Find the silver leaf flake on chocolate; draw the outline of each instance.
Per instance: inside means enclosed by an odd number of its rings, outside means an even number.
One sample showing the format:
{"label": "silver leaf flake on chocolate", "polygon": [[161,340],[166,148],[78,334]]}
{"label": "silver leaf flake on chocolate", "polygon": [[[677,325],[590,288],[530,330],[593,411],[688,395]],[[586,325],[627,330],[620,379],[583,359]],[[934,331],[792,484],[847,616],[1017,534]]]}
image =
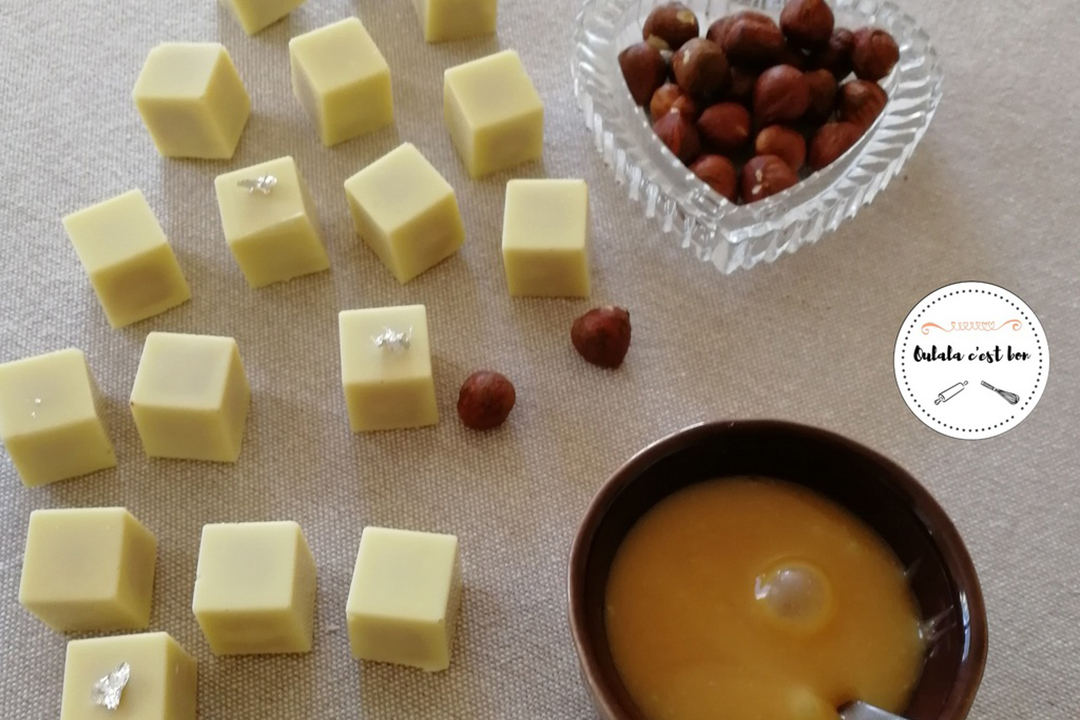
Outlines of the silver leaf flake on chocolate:
{"label": "silver leaf flake on chocolate", "polygon": [[109,710],[116,710],[121,702],[122,694],[130,678],[130,667],[128,663],[124,662],[114,671],[96,681],[93,687],[91,698],[94,703]]}
{"label": "silver leaf flake on chocolate", "polygon": [[410,327],[407,331],[401,332],[393,330],[390,328],[385,328],[381,334],[372,338],[375,345],[380,348],[385,348],[395,352],[407,350],[410,346],[412,328]]}
{"label": "silver leaf flake on chocolate", "polygon": [[269,195],[278,182],[276,177],[272,175],[266,175],[253,179],[245,179],[238,182],[238,186],[246,188],[250,194],[258,192],[264,195]]}

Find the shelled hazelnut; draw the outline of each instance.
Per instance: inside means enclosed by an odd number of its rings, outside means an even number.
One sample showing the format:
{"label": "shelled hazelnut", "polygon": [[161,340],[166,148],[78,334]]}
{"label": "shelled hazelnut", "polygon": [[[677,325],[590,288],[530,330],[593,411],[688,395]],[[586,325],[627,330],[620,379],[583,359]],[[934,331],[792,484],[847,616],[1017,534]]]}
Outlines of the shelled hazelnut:
{"label": "shelled hazelnut", "polygon": [[683,3],[669,2],[656,7],[649,13],[643,26],[643,40],[660,50],[677,50],[686,42],[699,36],[698,20],[694,12]]}
{"label": "shelled hazelnut", "polygon": [[734,164],[727,158],[721,155],[704,155],[690,166],[690,170],[716,192],[733,203],[737,202],[738,196],[738,174]]}
{"label": "shelled hazelnut", "polygon": [[678,112],[670,112],[654,123],[653,130],[659,138],[680,161],[687,165],[691,164],[701,153],[701,144],[699,135],[694,123]]}
{"label": "shelled hazelnut", "polygon": [[632,96],[638,105],[643,105],[649,102],[655,92],[664,82],[667,72],[667,64],[660,51],[651,45],[644,42],[632,45],[621,51],[618,57],[619,64]]}
{"label": "shelled hazelnut", "polygon": [[741,197],[744,203],[754,202],[782,191],[795,185],[798,181],[798,176],[782,159],[774,155],[761,155],[751,158],[743,167],[741,177]]}
{"label": "shelled hazelnut", "polygon": [[810,105],[803,119],[812,124],[821,124],[828,120],[833,113],[836,105],[838,87],[837,82],[831,72],[825,69],[820,69],[805,73],[804,75],[810,90]]}
{"label": "shelled hazelnut", "polygon": [[745,11],[734,15],[726,25],[721,46],[731,63],[755,67],[768,67],[776,63],[784,48],[785,43],[783,35],[777,23],[766,15],[752,11]]}
{"label": "shelled hazelnut", "polygon": [[827,45],[834,28],[834,13],[825,0],[790,0],[783,9],[780,16],[780,27],[787,40],[799,48],[806,50],[817,50]]}
{"label": "shelled hazelnut", "polygon": [[753,100],[754,118],[762,125],[780,122],[792,122],[800,118],[808,109],[810,102],[810,88],[802,72],[790,65],[779,65],[768,69],[760,75],[755,85]]}
{"label": "shelled hazelnut", "polygon": [[877,83],[864,80],[852,80],[840,86],[837,101],[837,116],[840,121],[853,123],[864,129],[868,128],[881,113],[887,103],[887,96],[885,92]]}
{"label": "shelled hazelnut", "polygon": [[772,125],[764,128],[756,135],[754,146],[755,155],[773,155],[779,157],[796,173],[802,168],[806,157],[806,143],[801,133],[781,125]]}
{"label": "shelled hazelnut", "polygon": [[714,151],[727,154],[738,152],[746,145],[750,138],[752,122],[749,111],[740,104],[727,102],[715,104],[703,111],[697,122],[697,128],[702,139]]}
{"label": "shelled hazelnut", "polygon": [[886,31],[875,28],[862,28],[854,33],[851,58],[854,71],[857,77],[864,80],[877,81],[888,75],[899,59],[899,49],[893,37]]}
{"label": "shelled hazelnut", "polygon": [[588,362],[599,367],[614,369],[621,365],[629,349],[632,332],[629,313],[626,309],[615,306],[602,306],[589,311],[575,320],[571,329],[571,342],[580,355]]}
{"label": "shelled hazelnut", "polygon": [[749,106],[752,101],[754,87],[760,73],[753,70],[737,66],[731,67],[731,82],[726,97],[730,100],[742,103],[744,105]]}
{"label": "shelled hazelnut", "polygon": [[649,104],[650,116],[654,122],[670,112],[675,111],[680,113],[692,121],[697,119],[699,112],[698,104],[674,83],[666,83],[656,90]]}
{"label": "shelled hazelnut", "polygon": [[477,371],[468,377],[461,387],[457,404],[457,411],[462,422],[466,427],[476,430],[488,430],[497,427],[505,422],[516,402],[516,392],[512,383],[501,373],[490,371]]}
{"label": "shelled hazelnut", "polygon": [[829,70],[838,83],[852,73],[852,65],[851,56],[854,45],[854,33],[846,28],[835,28],[832,33],[827,44],[824,48],[810,56],[809,64],[812,68]]}
{"label": "shelled hazelnut", "polygon": [[679,87],[694,99],[706,99],[725,89],[730,80],[730,71],[726,57],[720,47],[711,41],[701,38],[695,38],[688,41],[673,54],[671,64],[673,74]]}
{"label": "shelled hazelnut", "polygon": [[823,169],[837,159],[858,142],[864,132],[863,128],[851,123],[841,122],[823,124],[814,135],[810,143],[808,154],[808,164],[812,170],[817,171]]}

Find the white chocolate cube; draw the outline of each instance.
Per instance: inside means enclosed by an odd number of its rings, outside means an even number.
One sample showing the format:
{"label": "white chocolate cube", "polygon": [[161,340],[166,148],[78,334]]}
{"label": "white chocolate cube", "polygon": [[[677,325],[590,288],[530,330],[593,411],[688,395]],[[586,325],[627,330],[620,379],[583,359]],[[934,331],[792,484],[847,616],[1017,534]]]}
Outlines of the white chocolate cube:
{"label": "white chocolate cube", "polygon": [[444,115],[452,140],[470,175],[475,178],[541,158],[543,149],[543,104],[517,53],[512,50],[507,50],[447,69],[444,78]]}
{"label": "white chocolate cube", "polygon": [[[356,432],[418,427],[437,424],[438,417],[431,361],[426,311],[423,305],[343,311],[339,316],[342,375],[345,396],[351,428]],[[407,339],[400,342],[384,342],[381,347],[376,339],[387,340],[386,332],[402,334]]]}
{"label": "white chocolate cube", "polygon": [[316,564],[299,526],[294,522],[255,522],[204,525],[199,554],[192,609],[212,651],[218,655],[296,653],[309,652],[312,648],[316,582]]}
{"label": "white chocolate cube", "polygon": [[132,390],[130,405],[146,455],[153,457],[230,462],[235,462],[239,455],[250,402],[250,390],[236,342],[232,338],[211,336],[152,332],[147,337]]}
{"label": "white chocolate cube", "polygon": [[588,242],[588,190],[584,180],[512,180],[507,184],[502,245],[505,272],[510,296],[571,297],[588,297],[590,293]]}
{"label": "white chocolate cube", "polygon": [[309,32],[292,39],[289,44],[292,84],[294,93],[317,128],[324,145],[330,146],[379,129],[392,123],[394,118],[390,71],[385,59],[359,19],[352,17]]}
{"label": "white chocolate cube", "polygon": [[132,190],[111,199],[66,216],[63,224],[111,326],[119,328],[162,313],[187,301],[191,297],[190,289],[164,233],[141,190]]}
{"label": "white chocolate cube", "polygon": [[117,462],[112,445],[97,411],[94,385],[83,352],[76,349],[67,349],[0,365],[0,437],[23,483],[31,487],[80,476],[115,466]]}
{"label": "white chocolate cube", "polygon": [[[148,633],[77,640],[68,642],[64,675],[60,720],[195,720],[197,707],[197,661],[166,632]],[[116,709],[109,710],[93,701],[93,691],[96,681],[116,671],[125,662],[129,667],[130,676]]]}
{"label": "white chocolate cube", "polygon": [[458,541],[456,536],[372,527],[367,527],[363,532],[347,604],[347,619],[352,655],[358,659],[414,666],[427,671],[444,670],[449,666],[462,586],[460,571]]}
{"label": "white chocolate cube", "polygon": [[137,80],[133,93],[134,101],[159,153],[164,157],[215,159],[228,159],[233,156],[250,113],[250,100],[237,70],[225,48],[218,43],[164,43],[152,49]]}
{"label": "white chocolate cube", "polygon": [[345,189],[357,233],[402,284],[407,282],[456,252],[464,242],[464,229],[453,188],[412,144],[404,144],[346,180]]}
{"label": "white chocolate cube", "polygon": [[[215,185],[222,225],[228,246],[250,286],[254,288],[329,269],[329,262],[320,233],[316,207],[293,158],[285,157],[218,176]],[[268,194],[241,185],[271,175],[276,181]]]}
{"label": "white chocolate cube", "polygon": [[429,43],[456,40],[495,33],[497,14],[497,0],[412,0],[422,26],[425,40]]}
{"label": "white chocolate cube", "polygon": [[219,0],[222,6],[226,7],[248,35],[253,35],[286,16],[303,4],[306,0]]}
{"label": "white chocolate cube", "polygon": [[157,542],[153,534],[124,508],[84,508],[74,509],[37,510],[31,513],[24,555],[18,602],[52,629],[59,631],[91,631],[143,629],[149,625],[156,563]]}

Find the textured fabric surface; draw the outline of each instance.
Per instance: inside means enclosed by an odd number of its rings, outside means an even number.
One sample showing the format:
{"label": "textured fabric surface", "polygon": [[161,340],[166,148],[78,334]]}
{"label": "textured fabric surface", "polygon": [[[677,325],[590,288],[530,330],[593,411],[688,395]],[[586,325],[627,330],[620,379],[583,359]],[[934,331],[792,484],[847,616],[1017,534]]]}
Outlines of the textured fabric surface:
{"label": "textured fabric surface", "polygon": [[[776,417],[817,425],[851,436],[897,460],[925,483],[956,520],[982,577],[991,626],[989,666],[972,716],[986,720],[1080,717],[1080,505],[1077,500],[1080,351],[1077,244],[1080,138],[1067,120],[1080,117],[1080,75],[1062,67],[1075,54],[1080,18],[1068,2],[902,0],[933,38],[946,68],[945,100],[903,177],[835,234],[776,263],[726,278],[693,259],[629,204],[594,151],[573,100],[568,60],[574,0],[502,0],[496,38],[427,47],[408,0],[314,0],[252,39],[214,2],[4,2],[0,10],[0,79],[4,149],[0,162],[0,362],[70,346],[83,348],[108,403],[107,418],[120,460],[118,469],[34,490],[23,489],[5,454],[0,465],[0,625],[3,635],[0,717],[33,720],[58,717],[66,638],[48,630],[18,606],[17,593],[28,514],[36,508],[125,505],[157,534],[161,546],[151,628],[170,631],[200,662],[200,717],[206,720],[321,718],[590,718],[567,627],[564,571],[573,531],[596,487],[632,453],[673,430],[707,418]],[[893,381],[890,353],[900,322],[922,295],[960,279],[993,281],[1020,294],[1043,320],[1053,359],[1047,392],[1030,419],[998,439],[969,443],[936,435],[906,409]],[[305,656],[213,658],[189,610],[201,526],[208,522],[274,519],[299,521],[319,564],[316,650]],[[367,524],[456,533],[461,539],[466,590],[452,669],[437,675],[350,660],[343,611],[361,529]],[[624,369],[608,373],[585,365],[569,346],[568,325],[590,302],[508,298],[498,250],[505,182],[515,176],[585,177],[591,188],[595,303],[615,302],[631,308],[635,340]],[[255,398],[241,458],[236,465],[156,461],[144,457],[126,403],[146,333],[153,330],[232,335],[238,340]],[[431,429],[357,436],[349,432],[339,380],[336,314],[340,309],[424,302],[429,308],[441,424]],[[129,95],[148,48],[164,40],[221,41],[229,48],[253,99],[253,114],[235,157],[229,162],[169,161],[157,156]],[[352,234],[342,180],[405,140],[415,143],[456,188],[469,238],[459,255],[402,287]],[[179,256],[195,295],[184,307],[118,332],[109,328],[59,222],[62,215],[134,187],[144,190]],[[256,291],[248,289],[222,238],[212,181],[217,174],[285,154],[293,154],[311,186],[322,220],[333,271]],[[518,49],[547,107],[544,163],[470,182],[442,124],[441,83],[444,68],[507,46]],[[362,17],[395,73],[396,126],[328,150],[323,147],[289,89],[287,38],[352,14]],[[518,385],[518,404],[508,425],[488,435],[465,431],[454,415],[458,385],[480,366],[500,369]]]}

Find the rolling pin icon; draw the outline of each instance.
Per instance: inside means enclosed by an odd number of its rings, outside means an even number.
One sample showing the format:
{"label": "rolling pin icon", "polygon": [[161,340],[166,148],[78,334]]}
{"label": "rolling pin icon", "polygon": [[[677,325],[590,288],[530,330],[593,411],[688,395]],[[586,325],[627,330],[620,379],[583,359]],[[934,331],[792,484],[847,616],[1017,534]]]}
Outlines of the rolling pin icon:
{"label": "rolling pin icon", "polygon": [[1018,404],[1020,399],[1018,395],[1014,393],[996,388],[985,381],[981,381],[981,385],[995,392],[1012,405]]}
{"label": "rolling pin icon", "polygon": [[938,394],[937,399],[933,402],[936,406],[951,399],[961,392],[965,388],[968,383],[966,380],[961,382],[957,383]]}

